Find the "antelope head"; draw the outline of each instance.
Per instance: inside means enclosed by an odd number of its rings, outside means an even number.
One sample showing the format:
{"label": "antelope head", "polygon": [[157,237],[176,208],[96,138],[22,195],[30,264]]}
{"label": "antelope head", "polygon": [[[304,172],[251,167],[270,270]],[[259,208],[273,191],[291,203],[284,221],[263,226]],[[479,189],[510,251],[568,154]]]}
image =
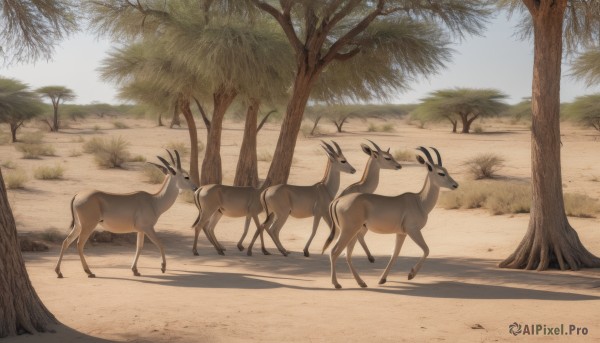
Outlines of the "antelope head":
{"label": "antelope head", "polygon": [[449,174],[446,168],[442,167],[442,160],[439,152],[435,147],[430,147],[436,155],[437,159],[437,165],[434,161],[429,151],[421,146],[416,149],[423,153],[427,159],[427,162],[422,156],[418,155],[416,157],[418,162],[426,166],[428,170],[430,179],[431,179],[432,183],[439,187],[447,188],[453,190],[458,188],[458,184]]}
{"label": "antelope head", "polygon": [[322,144],[322,147],[325,151],[331,163],[332,168],[334,168],[342,172],[353,174],[356,172],[356,169],[352,167],[343,154],[341,149],[339,145],[334,141],[331,142],[336,146],[336,150],[329,144],[321,140]]}
{"label": "antelope head", "polygon": [[169,154],[172,164],[168,162],[160,156],[156,157],[161,161],[163,165],[155,164],[157,163],[147,162],[158,168],[166,175],[171,175],[175,180],[176,184],[180,191],[183,190],[190,190],[195,191],[198,187],[190,180],[189,173],[181,167],[181,163],[180,156],[177,150],[174,150],[176,156],[176,160],[172,154],[168,149],[167,152]]}
{"label": "antelope head", "polygon": [[390,153],[390,149],[388,147],[387,151],[381,150],[379,146],[375,143],[369,139],[369,142],[373,145],[374,149],[365,144],[361,144],[361,147],[364,153],[372,157],[378,165],[380,169],[389,169],[398,170],[402,168],[402,167],[394,158]]}

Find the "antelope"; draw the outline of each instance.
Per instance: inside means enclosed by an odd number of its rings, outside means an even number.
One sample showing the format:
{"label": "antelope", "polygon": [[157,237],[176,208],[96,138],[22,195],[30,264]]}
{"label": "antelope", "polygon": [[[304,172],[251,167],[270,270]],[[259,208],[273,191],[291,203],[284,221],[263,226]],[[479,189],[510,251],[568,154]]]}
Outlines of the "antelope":
{"label": "antelope", "polygon": [[55,269],[58,279],[63,277],[59,267],[64,253],[77,238],[77,247],[83,268],[90,278],[96,277],[90,270],[83,253],[83,248],[93,231],[99,223],[105,230],[115,233],[137,232],[137,243],[135,255],[131,269],[135,276],[140,276],[137,267],[137,262],[144,244],[145,235],[159,248],[162,258],[161,270],[164,274],[166,270],[166,261],[164,248],[157,236],[154,227],[160,216],[172,206],[181,190],[195,190],[196,186],[190,181],[188,172],[182,169],[179,154],[175,149],[176,161],[168,150],[172,163],[177,167],[173,168],[163,157],[157,156],[164,166],[149,162],[161,170],[166,176],[158,193],[152,194],[142,191],[124,194],[109,193],[95,190],[77,194],[71,200],[72,221],[70,226],[71,231],[63,242],[60,254]]}
{"label": "antelope", "polygon": [[[336,142],[332,141],[335,146],[336,150],[329,144],[323,141],[323,147],[328,159],[325,175],[322,180],[310,186],[299,186],[283,184],[270,187],[263,191],[260,198],[267,217],[260,230],[267,228],[280,252],[286,257],[289,253],[280,242],[279,235],[281,229],[290,215],[296,218],[302,218],[313,217],[313,225],[311,234],[303,250],[304,256],[309,257],[309,248],[322,217],[331,228],[331,219],[328,211],[328,207],[338,191],[340,182],[340,172],[354,174],[356,171],[345,158],[340,147]],[[258,231],[254,236],[253,241],[257,238]]]}
{"label": "antelope", "polygon": [[[377,149],[375,151],[365,144],[361,144],[361,148],[365,154],[369,155],[369,157],[361,180],[347,187],[338,197],[353,193],[373,193],[377,188],[379,181],[379,173],[381,169],[389,169],[398,170],[402,168],[400,164],[395,160],[393,156],[389,153],[390,149],[386,151],[381,150],[377,144],[370,140],[368,141]],[[364,235],[359,235],[358,240],[366,254],[368,259],[373,264],[375,260],[371,254],[364,239]]]}
{"label": "antelope", "polygon": [[421,233],[421,229],[425,226],[430,213],[436,204],[441,186],[453,190],[459,187],[442,165],[442,159],[437,149],[431,148],[436,154],[439,163],[435,164],[428,150],[423,147],[417,148],[425,155],[428,161],[417,155],[417,161],[427,167],[428,173],[422,190],[418,193],[406,193],[393,197],[371,194],[364,194],[356,193],[344,196],[334,200],[330,206],[330,214],[333,219],[332,230],[323,248],[323,253],[333,240],[338,228],[340,233],[337,241],[330,252],[331,272],[331,280],[335,288],[341,288],[336,276],[335,263],[340,254],[346,247],[346,260],[355,279],[360,287],[367,287],[366,283],[362,280],[353,266],[351,258],[353,249],[359,235],[369,230],[382,234],[396,234],[395,248],[390,260],[380,279],[379,284],[384,284],[391,268],[397,258],[403,243],[407,235],[423,250],[423,255],[413,267],[408,275],[409,280],[413,279],[417,274],[429,253],[429,249]]}
{"label": "antelope", "polygon": [[[258,231],[260,224],[258,216],[263,210],[260,200],[260,195],[261,189],[250,187],[228,186],[216,184],[202,186],[194,193],[195,204],[199,211],[198,217],[192,226],[195,230],[195,236],[192,250],[194,255],[198,256],[197,245],[198,237],[200,230],[203,230],[209,240],[220,255],[224,255],[225,248],[219,243],[214,234],[214,228],[223,215],[230,217],[246,217],[243,235],[237,244],[237,248],[241,251],[244,251],[243,243],[248,231],[251,219],[253,219]],[[264,245],[264,240],[261,230],[260,234],[263,254],[270,255]],[[248,257],[252,255],[253,240],[249,246],[247,252]]]}

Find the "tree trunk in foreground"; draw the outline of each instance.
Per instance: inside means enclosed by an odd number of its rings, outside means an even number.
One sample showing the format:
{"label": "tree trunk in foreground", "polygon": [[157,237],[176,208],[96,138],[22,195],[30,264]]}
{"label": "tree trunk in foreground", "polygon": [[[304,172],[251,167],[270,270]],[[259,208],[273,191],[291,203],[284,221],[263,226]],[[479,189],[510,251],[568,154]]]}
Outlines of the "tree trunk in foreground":
{"label": "tree trunk in foreground", "polygon": [[222,122],[226,111],[235,98],[237,94],[233,89],[221,89],[213,95],[214,106],[210,129],[207,133],[207,137],[205,155],[203,160],[201,172],[200,185],[213,184],[221,184],[222,180],[222,171],[220,151],[221,141]]}
{"label": "tree trunk in foreground", "polygon": [[292,163],[297,137],[300,129],[303,116],[313,83],[316,77],[311,75],[315,72],[305,71],[301,69],[296,77],[295,83],[291,97],[287,107],[286,114],[282,123],[281,129],[274,155],[267,177],[263,186],[266,187],[273,185],[287,183]]}
{"label": "tree trunk in foreground", "polygon": [[258,187],[257,153],[257,120],[260,103],[257,99],[251,99],[247,111],[243,139],[241,145],[233,186],[247,186]]}
{"label": "tree trunk in foreground", "polygon": [[183,115],[186,121],[189,133],[190,143],[191,148],[190,151],[190,164],[189,171],[190,177],[192,181],[195,185],[199,185],[200,181],[198,165],[198,145],[197,130],[194,118],[190,107],[190,103],[189,99],[181,99],[180,105]]}
{"label": "tree trunk in foreground", "polygon": [[58,324],[54,317],[43,304],[37,295],[29,279],[20,250],[14,218],[8,200],[5,186],[0,169],[0,337],[12,336],[24,332],[32,333],[48,331],[51,324]]}
{"label": "tree trunk in foreground", "polygon": [[529,226],[525,236],[513,254],[500,263],[500,267],[508,268],[545,270],[549,268],[555,268],[577,270],[583,267],[600,267],[600,259],[588,252],[580,241],[576,232],[570,225],[565,214],[562,187],[560,156],[560,123],[559,119],[561,62],[562,52],[562,25],[567,0],[545,1],[524,0],[533,17],[534,29],[534,59],[532,105],[532,202]]}

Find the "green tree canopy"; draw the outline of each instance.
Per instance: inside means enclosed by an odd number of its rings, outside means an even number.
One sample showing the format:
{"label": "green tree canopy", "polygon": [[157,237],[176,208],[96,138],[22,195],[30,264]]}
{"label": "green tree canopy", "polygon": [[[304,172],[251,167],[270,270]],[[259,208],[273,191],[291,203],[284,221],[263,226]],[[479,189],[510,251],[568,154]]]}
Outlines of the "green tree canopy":
{"label": "green tree canopy", "polygon": [[14,79],[0,77],[0,122],[10,124],[13,143],[17,141],[16,132],[25,122],[41,114],[43,110],[43,105],[37,94],[29,90],[29,86],[26,84]]}
{"label": "green tree canopy", "polygon": [[566,117],[577,122],[578,122],[586,127],[592,128],[600,132],[600,94],[591,94],[593,95],[588,95],[577,97],[572,103],[565,106]]}
{"label": "green tree canopy", "polygon": [[59,107],[63,102],[74,100],[76,97],[74,91],[64,86],[56,85],[47,86],[41,87],[35,90],[39,94],[44,97],[50,99],[53,109],[53,121],[52,125],[48,123],[52,132],[57,132],[59,129]]}
{"label": "green tree canopy", "polygon": [[456,125],[458,121],[462,121],[462,133],[469,133],[471,124],[478,118],[497,115],[509,107],[504,101],[507,97],[504,93],[494,89],[482,89],[456,88],[454,89],[445,89],[432,92],[429,96],[423,99],[421,103],[414,112],[415,117],[424,121],[438,121],[449,120],[453,125],[453,132],[456,132]]}

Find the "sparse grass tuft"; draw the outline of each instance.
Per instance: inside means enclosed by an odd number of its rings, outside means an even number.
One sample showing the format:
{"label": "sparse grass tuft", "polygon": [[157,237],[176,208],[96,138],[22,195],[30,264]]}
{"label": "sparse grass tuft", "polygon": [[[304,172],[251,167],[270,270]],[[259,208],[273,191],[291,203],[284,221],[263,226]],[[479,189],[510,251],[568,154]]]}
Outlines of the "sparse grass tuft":
{"label": "sparse grass tuft", "polygon": [[463,165],[467,166],[469,173],[476,179],[485,179],[494,178],[496,174],[504,165],[505,159],[502,157],[494,153],[483,153],[485,154],[480,154],[464,162]]}
{"label": "sparse grass tuft", "polygon": [[78,157],[82,155],[82,152],[80,150],[72,149],[71,149],[68,156],[71,157]]}
{"label": "sparse grass tuft", "polygon": [[146,162],[146,158],[144,156],[140,155],[137,155],[132,157],[127,161],[132,162]]}
{"label": "sparse grass tuft", "polygon": [[38,143],[20,143],[15,146],[15,148],[24,155],[21,156],[25,159],[37,159],[41,156],[56,156],[54,147],[48,144]]}
{"label": "sparse grass tuft", "polygon": [[156,167],[149,164],[148,164],[144,166],[143,171],[144,176],[146,177],[148,182],[152,184],[159,184],[163,182],[165,175]]}
{"label": "sparse grass tuft", "polygon": [[119,129],[126,129],[130,128],[129,126],[124,123],[120,121],[114,121],[113,124],[114,128]]}
{"label": "sparse grass tuft", "polygon": [[189,153],[189,148],[188,148],[186,143],[179,141],[171,141],[166,144],[166,149],[171,150],[169,151],[177,150],[181,156],[182,158],[188,155]]}
{"label": "sparse grass tuft", "polygon": [[477,134],[480,134],[485,132],[483,127],[479,125],[478,125],[473,128],[473,132]]}
{"label": "sparse grass tuft", "polygon": [[388,123],[381,125],[377,125],[373,123],[369,123],[369,125],[367,129],[368,132],[394,132],[395,130],[394,124]]}
{"label": "sparse grass tuft", "polygon": [[40,166],[34,170],[34,178],[42,180],[56,180],[63,179],[64,169],[61,165],[55,165],[54,167],[48,166]]}
{"label": "sparse grass tuft", "polygon": [[22,134],[19,138],[19,141],[26,144],[41,144],[43,140],[44,135],[43,133],[38,131],[39,132],[30,132]]}
{"label": "sparse grass tuft", "polygon": [[412,150],[406,149],[398,149],[400,150],[395,150],[393,154],[394,159],[398,161],[414,161],[415,159],[415,154]]}
{"label": "sparse grass tuft", "polygon": [[[120,137],[109,139],[103,139],[98,137],[94,137],[84,144],[83,147],[84,152],[89,153],[94,155],[97,165],[104,168],[114,168],[121,167],[122,164],[130,160],[130,155],[127,149],[129,142]],[[141,157],[145,160],[145,158]]]}
{"label": "sparse grass tuft", "polygon": [[4,179],[7,189],[23,189],[29,179],[25,171],[21,169],[17,169],[6,172]]}
{"label": "sparse grass tuft", "polygon": [[271,162],[273,158],[273,154],[271,152],[267,151],[260,151],[262,152],[258,153],[257,158],[258,161],[267,162]]}
{"label": "sparse grass tuft", "polygon": [[5,162],[0,163],[0,166],[7,169],[16,169],[17,167],[16,163],[14,161],[10,160],[3,161]]}
{"label": "sparse grass tuft", "polygon": [[[440,198],[439,205],[444,208],[449,209],[461,209],[484,208],[494,215],[524,213],[529,213],[531,206],[531,189],[529,185],[520,183],[501,181],[480,181],[462,184],[459,189],[451,192],[443,192]],[[566,193],[564,197],[565,201],[565,209],[568,216],[588,218],[594,218],[600,211],[600,202],[596,199],[580,194],[570,194]]]}

